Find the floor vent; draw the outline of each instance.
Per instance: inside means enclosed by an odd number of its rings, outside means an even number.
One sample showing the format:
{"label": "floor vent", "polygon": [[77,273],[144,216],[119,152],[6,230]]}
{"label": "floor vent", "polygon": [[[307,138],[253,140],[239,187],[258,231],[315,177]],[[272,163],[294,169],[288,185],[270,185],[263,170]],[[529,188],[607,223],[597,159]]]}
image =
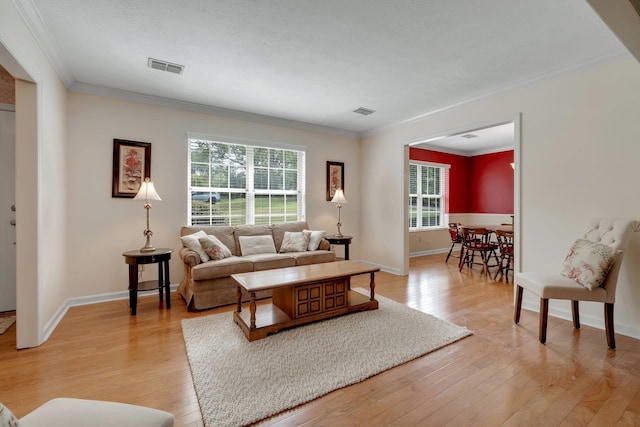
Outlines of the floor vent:
{"label": "floor vent", "polygon": [[168,72],[178,74],[182,74],[184,67],[183,65],[176,64],[151,58],[148,58],[148,67],[154,69]]}

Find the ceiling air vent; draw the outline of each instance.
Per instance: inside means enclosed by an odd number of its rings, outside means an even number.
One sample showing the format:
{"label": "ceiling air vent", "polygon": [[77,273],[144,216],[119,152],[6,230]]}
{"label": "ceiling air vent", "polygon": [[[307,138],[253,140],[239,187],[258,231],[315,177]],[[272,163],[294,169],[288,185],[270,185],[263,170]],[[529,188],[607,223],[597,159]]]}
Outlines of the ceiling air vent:
{"label": "ceiling air vent", "polygon": [[368,109],[368,108],[361,107],[353,111],[355,113],[361,114],[366,116],[371,114],[375,112],[375,110]]}
{"label": "ceiling air vent", "polygon": [[472,139],[472,138],[476,138],[478,136],[475,134],[470,133],[468,134],[462,135],[463,138]]}
{"label": "ceiling air vent", "polygon": [[183,65],[176,64],[151,58],[148,58],[148,67],[154,69],[158,70],[165,71],[177,74],[182,74],[184,67]]}

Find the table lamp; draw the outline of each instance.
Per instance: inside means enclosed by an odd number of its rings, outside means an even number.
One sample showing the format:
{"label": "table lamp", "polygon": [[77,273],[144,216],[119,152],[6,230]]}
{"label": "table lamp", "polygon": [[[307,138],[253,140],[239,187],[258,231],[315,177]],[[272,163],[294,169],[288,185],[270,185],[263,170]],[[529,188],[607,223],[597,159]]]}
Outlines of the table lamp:
{"label": "table lamp", "polygon": [[146,238],[146,245],[139,250],[142,252],[153,252],[156,248],[151,245],[150,239],[153,233],[150,229],[149,221],[150,211],[152,205],[148,202],[151,200],[162,200],[156,191],[154,184],[149,178],[145,178],[138,192],[134,198],[134,200],[145,200],[144,207],[146,211],[146,228],[143,232]]}
{"label": "table lamp", "polygon": [[337,189],[334,194],[334,196],[331,201],[333,203],[337,203],[338,213],[337,234],[336,232],[335,237],[343,237],[341,230],[341,221],[340,216],[342,204],[348,203],[345,197],[344,193],[342,189]]}

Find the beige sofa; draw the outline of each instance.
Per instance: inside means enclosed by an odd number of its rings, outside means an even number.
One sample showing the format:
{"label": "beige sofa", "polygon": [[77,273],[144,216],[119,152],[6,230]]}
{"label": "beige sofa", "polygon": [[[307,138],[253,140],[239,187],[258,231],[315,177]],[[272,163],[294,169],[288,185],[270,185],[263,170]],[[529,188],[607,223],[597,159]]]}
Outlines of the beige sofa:
{"label": "beige sofa", "polygon": [[[184,265],[184,276],[178,289],[190,309],[201,310],[235,303],[237,299],[237,284],[229,277],[232,274],[336,261],[335,253],[331,251],[329,242],[323,238],[317,250],[309,251],[280,253],[285,232],[299,232],[309,228],[306,222],[292,222],[267,225],[213,226],[183,226],[180,231],[181,237],[193,234],[201,230],[218,238],[231,252],[232,256],[224,259],[201,262],[201,257],[197,252],[183,245],[178,254]],[[276,253],[262,253],[243,256],[239,240],[240,236],[272,236]],[[258,298],[270,297],[270,291],[257,293]],[[247,301],[250,295],[243,295],[243,300]]]}

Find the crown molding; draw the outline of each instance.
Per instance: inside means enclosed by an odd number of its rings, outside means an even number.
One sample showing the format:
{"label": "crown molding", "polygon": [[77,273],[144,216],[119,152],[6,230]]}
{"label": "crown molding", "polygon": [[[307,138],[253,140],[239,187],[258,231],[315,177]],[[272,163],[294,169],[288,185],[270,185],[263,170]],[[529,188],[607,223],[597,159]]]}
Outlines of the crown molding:
{"label": "crown molding", "polygon": [[80,82],[76,82],[71,86],[70,90],[76,92],[93,95],[113,98],[188,111],[253,122],[281,127],[284,127],[353,138],[360,138],[361,134],[357,132],[292,120],[229,109],[211,106],[144,94]]}
{"label": "crown molding", "polygon": [[362,138],[372,136],[393,128],[422,120],[430,116],[452,110],[459,107],[504,93],[526,87],[540,82],[546,80],[557,78],[568,75],[573,75],[592,68],[632,57],[633,56],[622,45],[617,49],[594,58],[590,58],[573,64],[569,66],[563,67],[544,73],[528,77],[517,82],[507,84],[471,97],[465,98],[451,104],[445,105],[428,111],[417,116],[388,125],[362,132]]}
{"label": "crown molding", "polygon": [[31,33],[34,37],[55,71],[64,84],[69,89],[74,84],[75,80],[72,73],[65,64],[60,53],[43,20],[39,12],[31,0],[11,0],[14,6]]}

